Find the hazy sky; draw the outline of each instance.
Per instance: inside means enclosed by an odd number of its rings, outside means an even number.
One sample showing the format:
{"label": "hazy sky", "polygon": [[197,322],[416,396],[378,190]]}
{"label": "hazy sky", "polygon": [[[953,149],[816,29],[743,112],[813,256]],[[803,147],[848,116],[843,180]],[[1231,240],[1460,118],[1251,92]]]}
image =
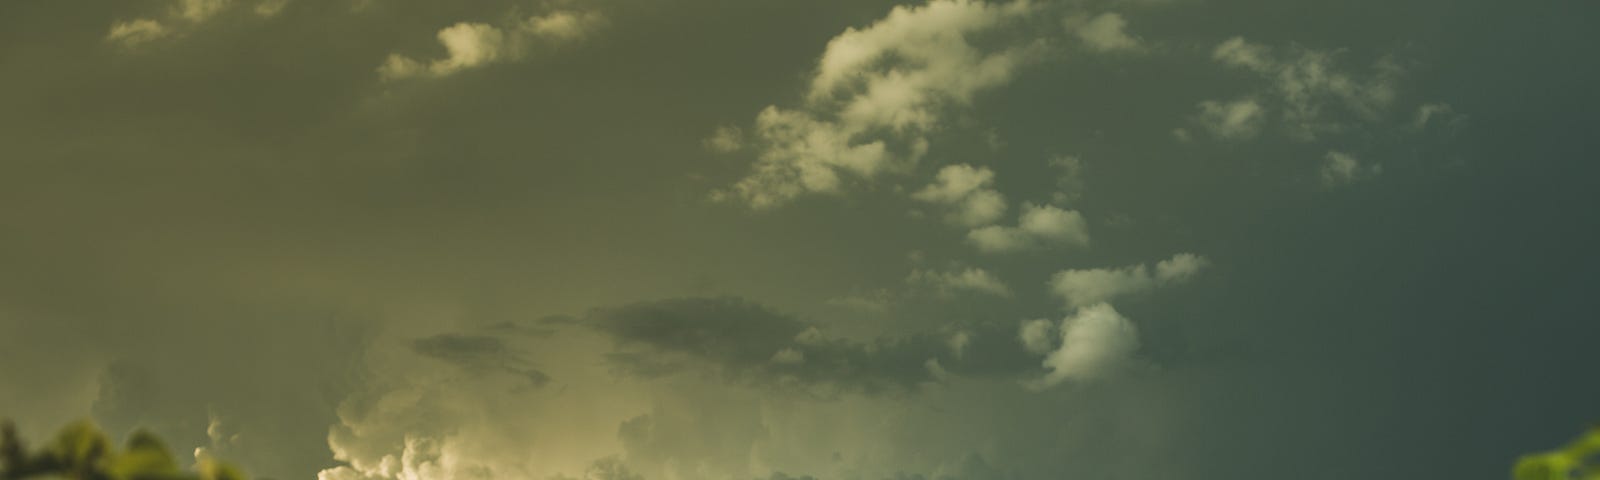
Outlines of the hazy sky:
{"label": "hazy sky", "polygon": [[1556,446],[1600,418],[1597,176],[1600,3],[1590,1],[980,0],[742,0],[133,0],[90,2],[6,2],[0,9],[0,411],[36,439],[74,418],[91,417],[116,434],[150,427],[185,454],[222,456],[267,479],[817,479],[822,480],[1503,478],[1517,455]]}

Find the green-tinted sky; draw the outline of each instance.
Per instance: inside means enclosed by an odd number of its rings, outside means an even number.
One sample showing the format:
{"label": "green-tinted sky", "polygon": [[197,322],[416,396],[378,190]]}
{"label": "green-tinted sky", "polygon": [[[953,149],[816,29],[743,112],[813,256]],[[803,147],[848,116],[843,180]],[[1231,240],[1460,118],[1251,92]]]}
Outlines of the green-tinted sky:
{"label": "green-tinted sky", "polygon": [[1555,446],[1600,416],[1599,242],[1599,4],[1588,1],[1032,0],[820,1],[606,0],[133,0],[92,2],[11,1],[0,6],[0,410],[36,439],[70,419],[89,416],[119,434],[147,426],[187,454],[219,456],[275,479],[1256,479],[1503,478],[1516,455]]}

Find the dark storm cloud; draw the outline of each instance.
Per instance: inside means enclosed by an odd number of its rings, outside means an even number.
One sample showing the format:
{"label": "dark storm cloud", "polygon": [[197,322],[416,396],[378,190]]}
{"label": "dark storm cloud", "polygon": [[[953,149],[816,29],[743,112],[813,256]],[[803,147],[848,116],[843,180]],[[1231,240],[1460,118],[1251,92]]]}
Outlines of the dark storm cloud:
{"label": "dark storm cloud", "polygon": [[[991,464],[978,454],[969,454],[957,461],[946,472],[921,473],[899,472],[885,478],[884,480],[1021,480],[1025,478],[1012,469],[1007,469],[1001,466]],[[779,471],[755,480],[819,480],[811,475],[796,475]]]}
{"label": "dark storm cloud", "polygon": [[411,344],[412,351],[420,355],[449,363],[469,371],[482,372],[500,372],[525,378],[532,385],[536,387],[545,385],[551,379],[547,374],[533,367],[501,338],[489,336],[452,334],[446,333],[414,340]]}
{"label": "dark storm cloud", "polygon": [[991,322],[960,328],[859,341],[830,337],[814,325],[747,300],[733,297],[669,299],[594,310],[586,319],[586,324],[615,338],[619,350],[607,356],[620,371],[646,378],[660,377],[701,365],[730,382],[777,387],[797,385],[837,388],[843,391],[872,394],[916,391],[923,383],[940,381],[949,374],[1014,376],[1037,371],[1038,359],[1022,354],[1013,322]]}

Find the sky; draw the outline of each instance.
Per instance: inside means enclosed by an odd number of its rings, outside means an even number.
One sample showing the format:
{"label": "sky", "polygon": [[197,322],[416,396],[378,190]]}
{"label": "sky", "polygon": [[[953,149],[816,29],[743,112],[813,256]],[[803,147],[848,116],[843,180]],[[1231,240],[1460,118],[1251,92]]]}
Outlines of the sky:
{"label": "sky", "polygon": [[141,427],[158,433],[186,458],[220,457],[270,479],[865,480],[1505,478],[1517,455],[1557,447],[1600,418],[1600,383],[1592,380],[1600,331],[1597,108],[1600,104],[1600,3],[1576,1],[979,0],[674,0],[132,0],[113,2],[10,2],[0,5],[0,416],[16,419],[26,438],[42,438],[72,419],[91,418],[119,437]]}

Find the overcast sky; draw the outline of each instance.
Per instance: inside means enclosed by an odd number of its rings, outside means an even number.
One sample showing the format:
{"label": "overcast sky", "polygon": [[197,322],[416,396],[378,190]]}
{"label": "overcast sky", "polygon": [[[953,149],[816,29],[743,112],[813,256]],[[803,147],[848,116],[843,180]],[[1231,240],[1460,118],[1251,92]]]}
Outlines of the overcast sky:
{"label": "overcast sky", "polygon": [[0,7],[0,411],[37,439],[75,418],[92,418],[117,435],[148,427],[188,455],[224,457],[267,479],[891,480],[1504,478],[1517,455],[1555,447],[1600,418],[1597,176],[1600,3],[1589,1],[1031,0],[743,0],[133,0],[90,2],[8,2]]}

